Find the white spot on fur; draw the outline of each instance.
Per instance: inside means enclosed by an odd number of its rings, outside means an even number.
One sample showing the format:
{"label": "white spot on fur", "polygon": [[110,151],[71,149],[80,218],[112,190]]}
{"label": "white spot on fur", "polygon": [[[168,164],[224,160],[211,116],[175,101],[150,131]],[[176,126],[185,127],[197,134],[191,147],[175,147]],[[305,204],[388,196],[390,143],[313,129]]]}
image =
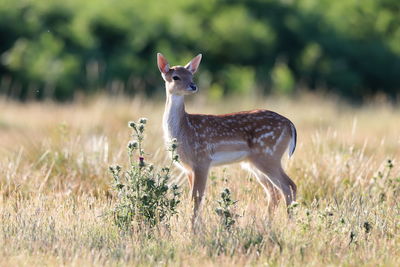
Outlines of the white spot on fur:
{"label": "white spot on fur", "polygon": [[207,152],[208,151],[213,151],[215,146],[213,146],[215,145],[207,142],[205,145],[206,145]]}
{"label": "white spot on fur", "polygon": [[274,135],[274,132],[269,132],[262,134],[258,139],[260,140],[266,138],[270,136],[272,136],[273,139]]}
{"label": "white spot on fur", "polygon": [[186,116],[187,123],[190,128],[193,129],[195,128],[191,123],[188,116],[187,118]]}
{"label": "white spot on fur", "polygon": [[265,152],[268,154],[273,155],[274,151],[268,147],[266,149],[265,147]]}
{"label": "white spot on fur", "polygon": [[244,145],[242,144],[246,145],[247,143],[247,142],[240,140],[224,140],[219,142],[216,144],[221,145]]}

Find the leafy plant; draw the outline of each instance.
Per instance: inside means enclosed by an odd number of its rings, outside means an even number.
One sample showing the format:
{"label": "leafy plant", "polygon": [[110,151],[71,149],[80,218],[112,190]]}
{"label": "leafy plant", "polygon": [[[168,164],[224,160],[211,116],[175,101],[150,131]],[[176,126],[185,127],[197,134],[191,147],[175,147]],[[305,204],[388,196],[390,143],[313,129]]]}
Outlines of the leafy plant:
{"label": "leafy plant", "polygon": [[400,177],[395,177],[392,172],[394,167],[394,163],[390,158],[384,163],[383,170],[377,172],[376,176],[373,177],[371,181],[370,190],[371,193],[378,194],[381,201],[385,201],[390,195],[394,198],[396,198],[400,192],[399,187],[400,181]]}
{"label": "leafy plant", "polygon": [[149,163],[145,161],[145,153],[142,146],[144,138],[145,126],[148,120],[143,118],[136,122],[129,122],[129,126],[132,130],[132,136],[133,140],[129,142],[127,147],[129,160],[129,168],[124,172],[119,165],[111,166],[110,170],[114,180],[113,187],[118,196],[118,199],[112,212],[115,224],[122,229],[128,230],[135,225],[139,229],[147,228],[151,229],[163,223],[164,225],[169,226],[170,218],[177,213],[177,207],[180,202],[179,198],[180,194],[179,187],[175,184],[169,186],[170,172],[173,163],[178,161],[178,156],[176,152],[177,145],[175,140],[173,140],[169,149],[172,158],[169,166],[164,167],[159,170]]}
{"label": "leafy plant", "polygon": [[222,225],[225,229],[230,230],[236,222],[236,218],[240,215],[238,215],[233,211],[236,203],[238,202],[233,200],[232,201],[231,193],[229,189],[228,188],[224,188],[220,195],[221,199],[217,201],[218,205],[218,206],[215,210],[215,211],[220,218],[221,222]]}

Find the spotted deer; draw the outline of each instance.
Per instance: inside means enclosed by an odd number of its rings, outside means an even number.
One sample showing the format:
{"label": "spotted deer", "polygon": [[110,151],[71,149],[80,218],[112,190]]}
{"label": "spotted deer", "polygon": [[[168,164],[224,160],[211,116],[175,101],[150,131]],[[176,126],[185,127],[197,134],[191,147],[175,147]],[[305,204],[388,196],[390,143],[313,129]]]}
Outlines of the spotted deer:
{"label": "spotted deer", "polygon": [[290,205],[296,199],[296,185],[284,171],[281,165],[281,157],[289,147],[289,156],[293,155],[296,145],[296,128],[290,120],[274,112],[266,110],[258,110],[246,111],[222,115],[190,114],[185,111],[184,97],[197,92],[198,88],[193,81],[193,77],[199,66],[202,57],[201,53],[193,59],[185,66],[176,66],[170,67],[166,59],[162,54],[158,53],[157,58],[158,67],[165,82],[166,92],[166,103],[163,118],[163,128],[165,141],[168,142],[175,137],[178,143],[177,152],[179,156],[181,166],[187,174],[194,203],[193,224],[197,217],[200,204],[204,194],[208,174],[210,167],[242,161],[247,163],[248,169],[254,174],[266,193],[268,202],[269,211],[274,210],[282,194],[287,205]]}

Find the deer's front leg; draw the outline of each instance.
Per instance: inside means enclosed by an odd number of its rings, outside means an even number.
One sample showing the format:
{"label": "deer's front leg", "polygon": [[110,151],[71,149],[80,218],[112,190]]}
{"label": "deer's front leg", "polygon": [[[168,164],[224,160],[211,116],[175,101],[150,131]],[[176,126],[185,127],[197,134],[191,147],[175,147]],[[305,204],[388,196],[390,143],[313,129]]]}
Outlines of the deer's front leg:
{"label": "deer's front leg", "polygon": [[207,179],[209,167],[210,166],[206,165],[208,166],[198,167],[193,170],[193,178],[192,195],[192,199],[194,203],[193,215],[192,220],[192,224],[193,226],[198,216],[200,205],[204,195]]}

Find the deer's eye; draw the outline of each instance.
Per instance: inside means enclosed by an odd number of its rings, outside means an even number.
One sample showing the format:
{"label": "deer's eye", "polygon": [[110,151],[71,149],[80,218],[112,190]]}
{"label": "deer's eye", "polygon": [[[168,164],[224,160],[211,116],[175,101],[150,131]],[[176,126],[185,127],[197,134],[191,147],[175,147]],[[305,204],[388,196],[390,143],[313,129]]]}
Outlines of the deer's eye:
{"label": "deer's eye", "polygon": [[173,76],[173,78],[172,76],[173,80],[179,80],[181,79],[177,76]]}

